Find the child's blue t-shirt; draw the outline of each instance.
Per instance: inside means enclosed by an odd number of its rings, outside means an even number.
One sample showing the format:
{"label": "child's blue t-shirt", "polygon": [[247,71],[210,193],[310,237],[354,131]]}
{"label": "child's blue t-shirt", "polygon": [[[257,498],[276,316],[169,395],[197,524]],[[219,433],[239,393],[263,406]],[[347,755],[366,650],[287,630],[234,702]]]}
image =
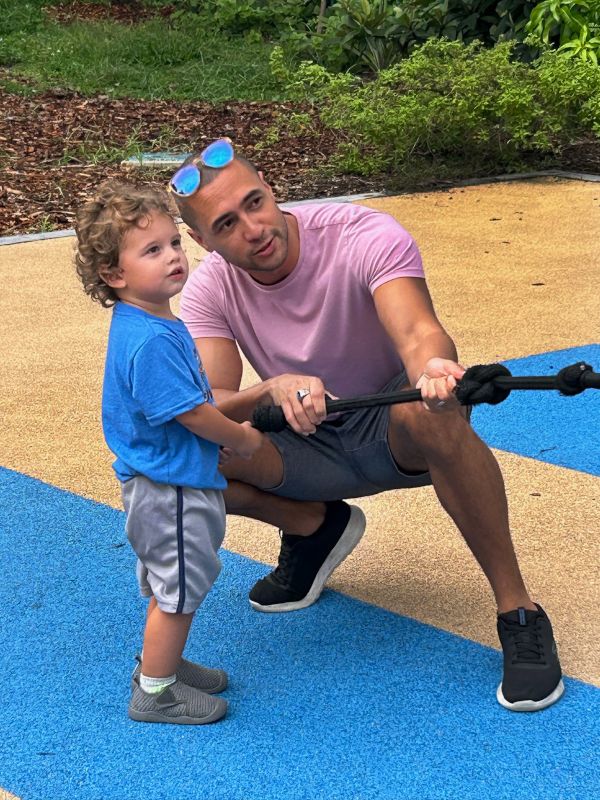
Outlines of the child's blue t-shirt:
{"label": "child's blue t-shirt", "polygon": [[113,467],[119,480],[126,481],[141,474],[156,482],[202,489],[224,489],[227,481],[218,470],[218,444],[200,438],[176,421],[175,417],[205,402],[215,404],[193,340],[182,321],[163,319],[119,301],[114,307],[109,335],[104,377],[102,415],[104,433],[107,444],[116,457]]}

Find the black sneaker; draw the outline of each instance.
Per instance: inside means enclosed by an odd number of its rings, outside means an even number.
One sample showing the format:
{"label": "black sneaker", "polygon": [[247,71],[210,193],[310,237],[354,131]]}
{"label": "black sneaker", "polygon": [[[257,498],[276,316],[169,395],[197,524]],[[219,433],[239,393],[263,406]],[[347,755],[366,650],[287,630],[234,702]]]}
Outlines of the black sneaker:
{"label": "black sneaker", "polygon": [[536,604],[537,611],[522,608],[498,615],[497,628],[504,655],[504,671],[503,680],[497,690],[497,700],[504,707],[514,711],[537,711],[552,705],[562,696],[564,689],[560,664],[549,618],[541,607]]}
{"label": "black sneaker", "polygon": [[351,552],[361,539],[366,525],[366,520],[361,509],[341,501],[326,502],[326,512],[324,521],[314,534],[307,536],[282,534],[280,554],[277,568],[255,584],[249,595],[251,607],[264,612],[286,612],[304,608],[314,603],[319,597],[327,580],[334,570]]}

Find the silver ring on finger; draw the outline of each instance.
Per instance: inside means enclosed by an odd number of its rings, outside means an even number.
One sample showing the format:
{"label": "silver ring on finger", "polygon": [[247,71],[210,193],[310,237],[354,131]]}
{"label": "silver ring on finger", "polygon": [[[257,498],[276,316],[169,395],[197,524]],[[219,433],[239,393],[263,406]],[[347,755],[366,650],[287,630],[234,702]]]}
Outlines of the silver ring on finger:
{"label": "silver ring on finger", "polygon": [[300,403],[302,403],[304,398],[309,395],[310,395],[310,390],[308,389],[301,389],[297,391],[297,398]]}
{"label": "silver ring on finger", "polygon": [[442,400],[438,402],[437,403],[437,407],[442,407],[446,405],[446,401]]}

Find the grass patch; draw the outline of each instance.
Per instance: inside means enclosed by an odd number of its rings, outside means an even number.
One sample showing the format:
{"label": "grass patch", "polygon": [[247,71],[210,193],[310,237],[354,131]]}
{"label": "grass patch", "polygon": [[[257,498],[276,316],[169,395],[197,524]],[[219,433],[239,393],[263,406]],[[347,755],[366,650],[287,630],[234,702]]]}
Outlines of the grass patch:
{"label": "grass patch", "polygon": [[222,34],[209,31],[191,14],[171,24],[161,19],[151,20],[133,26],[110,22],[78,22],[68,25],[60,25],[45,18],[37,3],[19,3],[12,0],[0,0],[0,65],[10,66],[12,74],[32,78],[38,88],[63,88],[77,91],[88,96],[103,94],[114,97],[133,97],[142,99],[201,100],[212,102],[231,100],[281,100],[282,90],[276,84],[269,67],[270,44],[243,38],[228,38]]}

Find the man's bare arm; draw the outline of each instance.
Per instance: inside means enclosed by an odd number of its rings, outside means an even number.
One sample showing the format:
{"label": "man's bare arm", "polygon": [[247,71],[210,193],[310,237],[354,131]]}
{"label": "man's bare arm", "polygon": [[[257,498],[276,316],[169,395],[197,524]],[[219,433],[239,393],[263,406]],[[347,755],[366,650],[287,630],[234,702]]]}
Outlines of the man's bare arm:
{"label": "man's bare arm", "polygon": [[442,406],[447,409],[457,404],[451,392],[465,370],[457,361],[457,352],[454,343],[437,318],[425,280],[417,278],[398,278],[382,285],[374,291],[374,300],[379,318],[393,342],[406,369],[411,385],[420,387],[431,411],[440,405],[435,401],[443,400]]}
{"label": "man's bare arm", "polygon": [[[325,397],[325,388],[320,378],[314,376],[286,374],[274,377],[241,391],[240,388],[243,366],[235,341],[221,337],[203,337],[195,340],[197,348],[219,409],[225,415],[231,419],[240,422],[251,419],[253,411],[258,404],[272,404],[281,405],[288,421],[294,430],[304,434],[314,432],[315,428],[326,416]],[[312,402],[308,408],[304,407],[297,397],[297,391],[302,388],[308,388],[311,393]]]}
{"label": "man's bare arm", "polygon": [[262,382],[240,392],[240,386],[243,369],[242,361],[235,342],[230,339],[219,337],[203,337],[195,340],[196,345],[217,404],[220,411],[229,418],[239,422],[251,419],[252,413],[257,404],[264,402],[269,402],[268,382]]}

